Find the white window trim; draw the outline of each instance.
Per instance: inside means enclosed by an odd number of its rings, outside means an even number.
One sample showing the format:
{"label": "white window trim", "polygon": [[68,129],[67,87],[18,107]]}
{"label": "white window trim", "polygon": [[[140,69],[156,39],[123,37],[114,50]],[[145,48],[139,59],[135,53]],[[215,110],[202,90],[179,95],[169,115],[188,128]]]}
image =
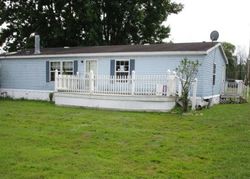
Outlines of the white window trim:
{"label": "white window trim", "polygon": [[[114,74],[115,72],[114,77],[117,78],[117,74],[116,76],[117,72],[120,73],[118,72],[123,73],[121,71],[117,71],[116,68],[117,67],[116,62],[119,61],[127,61],[128,63],[128,71],[124,71],[128,73],[128,77],[130,74],[130,59],[115,59],[115,67]],[[129,83],[129,80],[125,81],[122,81],[122,82],[117,79],[116,78],[115,83]]]}
{"label": "white window trim", "polygon": [[53,61],[49,61],[49,82],[55,82],[51,80],[51,72],[53,72],[55,71],[51,71],[51,63],[58,62],[60,62],[60,73],[61,71],[61,62],[57,60],[58,61],[54,60]]}
{"label": "white window trim", "polygon": [[63,60],[65,61],[61,61],[61,67],[60,65],[61,69],[61,70],[63,74],[63,63],[66,62],[72,62],[73,66],[72,64],[72,73],[74,76],[74,61],[70,60],[70,61]]}
{"label": "white window trim", "polygon": [[98,74],[98,69],[99,71],[98,66],[98,60],[96,59],[86,59],[82,62],[84,62],[83,65],[84,70],[84,74],[87,74],[87,61],[95,61],[97,66],[96,65],[96,70],[97,72],[96,73]]}
{"label": "white window trim", "polygon": [[56,62],[60,62],[60,71],[62,75],[63,69],[63,62],[72,62],[73,66],[73,71],[72,71],[74,75],[74,60],[52,60],[50,61],[49,62],[49,82],[55,82],[51,80],[51,72],[54,72],[52,71],[51,70],[51,63]]}
{"label": "white window trim", "polygon": [[115,76],[118,76],[116,74],[117,72],[121,72],[122,71],[117,71],[116,68],[117,67],[116,62],[119,61],[127,61],[128,63],[128,71],[124,71],[124,72],[128,72],[128,75],[130,75],[130,59],[115,59]]}

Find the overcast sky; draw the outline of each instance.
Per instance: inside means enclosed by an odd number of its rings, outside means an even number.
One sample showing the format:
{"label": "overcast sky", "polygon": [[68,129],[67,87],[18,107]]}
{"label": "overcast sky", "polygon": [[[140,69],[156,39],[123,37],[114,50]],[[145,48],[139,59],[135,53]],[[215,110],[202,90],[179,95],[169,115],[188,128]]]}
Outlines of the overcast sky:
{"label": "overcast sky", "polygon": [[187,42],[206,41],[210,41],[210,31],[216,30],[219,32],[220,36],[218,40],[219,42],[225,41],[229,42],[233,44],[237,47],[239,46],[245,50],[247,54],[249,50],[250,32],[250,0],[172,0],[176,2],[180,2],[184,4],[184,8],[179,14],[175,15],[170,15],[167,20],[166,25],[170,25],[171,29],[171,35],[170,40],[177,42]]}

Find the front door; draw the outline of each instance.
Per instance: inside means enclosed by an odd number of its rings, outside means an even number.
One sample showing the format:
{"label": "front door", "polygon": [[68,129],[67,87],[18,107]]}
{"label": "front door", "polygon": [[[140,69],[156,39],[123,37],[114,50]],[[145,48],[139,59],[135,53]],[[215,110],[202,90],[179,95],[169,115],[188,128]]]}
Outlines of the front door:
{"label": "front door", "polygon": [[95,60],[86,60],[86,66],[85,71],[88,75],[90,72],[91,71],[93,71],[94,75],[98,74],[97,73],[97,61]]}
{"label": "front door", "polygon": [[[96,78],[97,72],[97,61],[95,60],[86,60],[85,71],[85,78],[88,79],[90,78],[90,76],[89,76],[91,71],[93,71],[94,77],[95,78]],[[86,79],[85,84],[86,89],[91,90],[90,88],[95,88],[96,84],[96,80],[94,80],[94,81],[91,86],[91,82],[88,80],[87,81]]]}

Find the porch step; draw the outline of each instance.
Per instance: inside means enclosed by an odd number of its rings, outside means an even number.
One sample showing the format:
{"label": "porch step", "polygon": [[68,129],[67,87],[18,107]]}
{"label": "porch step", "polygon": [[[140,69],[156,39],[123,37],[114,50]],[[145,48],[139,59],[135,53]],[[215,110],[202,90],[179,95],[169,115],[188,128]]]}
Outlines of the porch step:
{"label": "porch step", "polygon": [[223,104],[238,104],[247,102],[248,101],[241,96],[237,95],[221,95],[220,99],[220,103]]}
{"label": "porch step", "polygon": [[183,107],[183,102],[179,100],[177,100],[176,103],[182,107]]}

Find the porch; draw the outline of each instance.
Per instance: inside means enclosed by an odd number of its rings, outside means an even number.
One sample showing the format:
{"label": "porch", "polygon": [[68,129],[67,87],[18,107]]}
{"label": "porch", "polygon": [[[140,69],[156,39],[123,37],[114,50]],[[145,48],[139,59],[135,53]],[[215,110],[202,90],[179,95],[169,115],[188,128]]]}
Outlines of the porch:
{"label": "porch", "polygon": [[224,87],[224,89],[221,95],[220,102],[221,103],[239,103],[248,102],[249,88],[250,87],[246,86],[242,80],[237,80],[234,82],[230,82],[226,81]]}
{"label": "porch", "polygon": [[169,71],[165,74],[149,75],[137,75],[134,70],[131,75],[116,76],[102,75],[96,75],[91,71],[90,73],[83,75],[69,75],[55,74],[55,103],[58,105],[68,105],[97,108],[103,108],[123,110],[150,111],[169,111],[176,105],[176,96],[181,95],[181,90],[178,77],[175,73]]}

